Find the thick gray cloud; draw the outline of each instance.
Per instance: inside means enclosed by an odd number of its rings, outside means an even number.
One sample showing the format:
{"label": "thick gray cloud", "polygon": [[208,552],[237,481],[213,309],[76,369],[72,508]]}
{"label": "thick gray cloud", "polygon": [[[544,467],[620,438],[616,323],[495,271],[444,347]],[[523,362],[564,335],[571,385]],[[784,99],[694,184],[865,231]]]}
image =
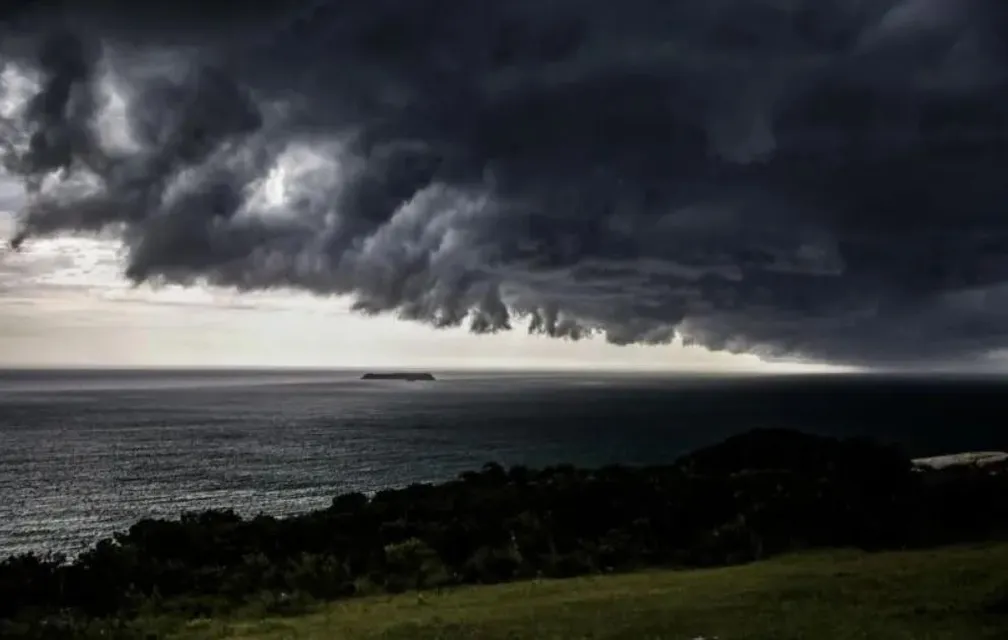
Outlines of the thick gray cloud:
{"label": "thick gray cloud", "polygon": [[[714,349],[862,364],[895,365],[927,361],[967,361],[1008,345],[1008,65],[1008,12],[998,0],[666,0],[580,1],[372,0],[365,2],[222,4],[220,13],[200,15],[197,3],[157,3],[132,10],[99,1],[11,16],[2,47],[8,63],[38,75],[38,92],[8,123],[7,167],[33,190],[15,245],[34,236],[118,228],[127,247],[125,274],[137,281],[204,282],[249,289],[291,286],[323,294],[353,294],[364,313],[391,312],[444,327],[464,323],[481,332],[527,325],[529,330],[573,339],[600,330],[614,343],[663,343],[675,336]],[[103,89],[113,83],[125,105],[116,112]]]}

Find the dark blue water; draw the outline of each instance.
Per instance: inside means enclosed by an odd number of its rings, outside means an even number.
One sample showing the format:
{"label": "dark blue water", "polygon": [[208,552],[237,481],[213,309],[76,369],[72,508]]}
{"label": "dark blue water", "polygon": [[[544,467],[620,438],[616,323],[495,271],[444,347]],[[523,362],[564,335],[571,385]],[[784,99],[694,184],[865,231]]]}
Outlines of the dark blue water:
{"label": "dark blue water", "polygon": [[288,513],[325,506],[336,493],[447,479],[490,460],[539,466],[563,461],[589,466],[615,462],[639,464],[668,462],[686,451],[754,427],[790,427],[823,434],[866,435],[901,444],[913,457],[970,450],[1005,449],[1008,444],[1008,383],[997,380],[937,380],[866,377],[665,377],[522,374],[438,374],[438,383],[360,382],[354,372],[0,372],[0,554],[47,549],[74,551],[145,516],[175,516],[184,511],[229,506],[244,512]]}

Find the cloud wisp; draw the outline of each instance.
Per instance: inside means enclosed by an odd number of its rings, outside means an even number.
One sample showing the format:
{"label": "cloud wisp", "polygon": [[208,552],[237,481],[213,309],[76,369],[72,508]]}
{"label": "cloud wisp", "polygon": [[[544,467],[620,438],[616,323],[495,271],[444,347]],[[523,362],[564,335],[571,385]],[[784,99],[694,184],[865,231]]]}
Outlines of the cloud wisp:
{"label": "cloud wisp", "polygon": [[184,1],[133,12],[98,1],[7,15],[8,34],[2,34],[4,167],[29,193],[12,245],[55,234],[116,231],[124,244],[125,275],[134,282],[204,283],[248,290],[283,288],[353,296],[358,310],[487,333],[517,327],[568,339],[598,333],[618,344],[682,341],[711,349],[870,366],[969,361],[1008,345],[1008,75],[1008,11],[995,0],[747,0],[671,1],[516,0],[496,6],[464,0],[264,3],[201,16]]}

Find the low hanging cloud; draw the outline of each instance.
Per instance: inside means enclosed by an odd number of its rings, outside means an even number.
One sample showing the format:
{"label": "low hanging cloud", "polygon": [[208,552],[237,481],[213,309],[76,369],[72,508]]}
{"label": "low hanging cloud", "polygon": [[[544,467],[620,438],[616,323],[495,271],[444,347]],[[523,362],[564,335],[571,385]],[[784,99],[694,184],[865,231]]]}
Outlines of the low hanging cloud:
{"label": "low hanging cloud", "polygon": [[572,340],[598,332],[617,344],[682,341],[712,349],[867,366],[969,361],[1008,346],[1008,14],[999,0],[667,0],[579,1],[371,0],[364,2],[222,3],[220,13],[199,13],[204,3],[176,2],[124,8],[96,0],[8,11],[2,35],[4,167],[28,189],[13,247],[49,235],[117,231],[124,244],[124,275],[136,282],[222,285],[243,290],[286,288],[354,296],[358,310],[485,332],[518,328]]}

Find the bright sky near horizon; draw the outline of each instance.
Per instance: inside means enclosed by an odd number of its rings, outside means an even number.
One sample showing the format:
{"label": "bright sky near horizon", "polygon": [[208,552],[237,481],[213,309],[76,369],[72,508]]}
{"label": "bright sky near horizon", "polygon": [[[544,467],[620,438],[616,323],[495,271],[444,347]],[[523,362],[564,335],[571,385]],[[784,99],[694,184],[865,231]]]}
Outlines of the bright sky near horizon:
{"label": "bright sky near horizon", "polygon": [[[19,252],[0,256],[0,367],[121,366],[375,367],[597,369],[733,372],[822,370],[814,365],[766,365],[754,357],[710,352],[701,348],[676,345],[619,347],[597,339],[575,342],[528,335],[520,329],[493,335],[471,335],[463,329],[440,330],[388,316],[366,317],[349,311],[349,301],[283,292],[239,294],[223,290],[135,287],[122,278],[117,241],[86,238],[33,239]],[[14,233],[14,213],[23,197],[15,184],[0,181],[0,237],[7,239]]]}

